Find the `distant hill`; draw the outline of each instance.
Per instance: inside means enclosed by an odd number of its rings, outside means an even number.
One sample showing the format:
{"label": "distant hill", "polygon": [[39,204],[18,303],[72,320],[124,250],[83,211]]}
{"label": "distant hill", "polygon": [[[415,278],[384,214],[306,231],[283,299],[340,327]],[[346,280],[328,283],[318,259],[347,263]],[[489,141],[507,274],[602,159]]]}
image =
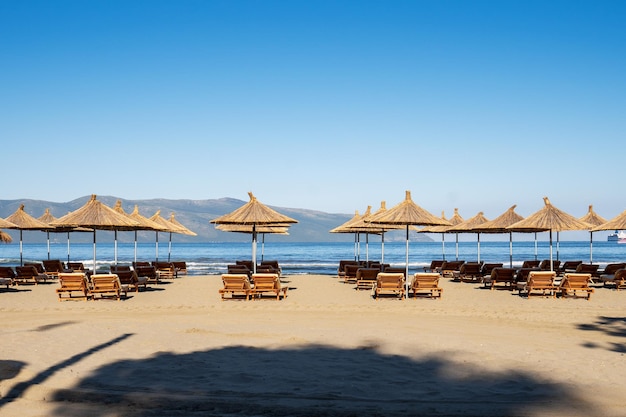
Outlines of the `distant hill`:
{"label": "distant hill", "polygon": [[[234,242],[247,242],[251,238],[247,234],[218,231],[209,221],[236,209],[248,202],[231,198],[210,199],[206,200],[166,199],[129,200],[111,196],[98,196],[98,200],[112,208],[117,200],[121,200],[123,209],[130,214],[136,205],[143,216],[150,217],[159,209],[162,217],[169,218],[172,212],[178,221],[195,232],[198,236],[173,235],[172,240],[179,242],[209,242],[213,241]],[[289,236],[266,236],[266,241],[321,242],[354,241],[354,235],[331,233],[329,231],[351,218],[351,214],[334,214],[312,210],[269,206],[281,213],[298,220],[297,224],[292,225],[289,229]],[[61,203],[38,200],[0,200],[0,217],[6,218],[18,209],[20,204],[24,204],[26,212],[36,218],[44,214],[46,208],[50,209],[51,214],[57,218],[81,207],[89,200],[90,196],[85,196],[68,202]],[[45,242],[46,234],[42,232],[24,231],[24,240],[33,243]],[[404,232],[394,231],[385,234],[385,242],[401,241],[405,239]],[[72,242],[90,242],[92,238],[89,233],[73,233]],[[132,242],[135,234],[131,232],[118,232],[119,242]],[[142,231],[137,233],[141,240],[153,239],[156,233]],[[411,241],[428,241],[432,240],[426,235],[411,234]],[[66,235],[52,233],[51,240],[62,241],[66,239]],[[19,231],[5,230],[17,241],[19,240]],[[106,234],[113,233],[101,231],[97,234],[106,238]]]}

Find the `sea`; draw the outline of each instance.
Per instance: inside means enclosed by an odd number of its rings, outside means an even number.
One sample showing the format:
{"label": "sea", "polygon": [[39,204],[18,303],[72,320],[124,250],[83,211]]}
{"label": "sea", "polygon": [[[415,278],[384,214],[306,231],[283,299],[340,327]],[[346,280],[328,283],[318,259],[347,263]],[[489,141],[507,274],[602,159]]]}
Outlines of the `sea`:
{"label": "sea", "polygon": [[[354,242],[304,243],[283,242],[257,243],[257,262],[264,260],[278,260],[284,274],[335,274],[340,260],[359,260],[382,261],[396,267],[406,267],[406,242],[385,242],[384,247],[380,241],[375,243]],[[224,242],[190,243],[143,243],[128,243],[98,242],[96,246],[96,268],[103,271],[116,262],[120,264],[131,264],[133,260],[148,261],[185,261],[190,275],[222,274],[227,270],[227,265],[239,260],[252,260],[252,244]],[[506,266],[520,267],[524,260],[550,259],[550,248],[549,241],[513,241],[511,258],[509,241],[490,241],[478,243],[470,241],[457,242],[409,242],[409,272],[417,272],[437,259],[473,261],[479,260],[490,263],[502,263]],[[72,243],[69,248],[65,243],[23,243],[20,251],[19,241],[8,244],[0,244],[0,265],[16,266],[23,262],[34,262],[49,259],[58,259],[62,261],[83,262],[86,268],[93,269],[94,245],[85,243]],[[588,241],[563,241],[553,242],[552,257],[561,261],[578,260],[589,263],[590,259],[602,269],[607,263],[626,262],[626,245],[613,242],[593,242],[592,247]]]}

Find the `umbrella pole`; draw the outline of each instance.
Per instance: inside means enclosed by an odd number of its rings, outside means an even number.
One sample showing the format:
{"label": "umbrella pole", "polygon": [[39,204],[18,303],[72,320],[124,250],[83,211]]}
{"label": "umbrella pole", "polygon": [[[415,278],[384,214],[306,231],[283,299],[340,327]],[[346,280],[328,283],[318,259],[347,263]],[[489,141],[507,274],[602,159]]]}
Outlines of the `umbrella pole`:
{"label": "umbrella pole", "polygon": [[357,261],[360,261],[360,233],[357,232]]}
{"label": "umbrella pole", "polygon": [[384,229],[381,235],[381,265],[385,264],[384,263],[384,233],[385,235]]}
{"label": "umbrella pole", "polygon": [[168,251],[168,262],[170,262],[171,256],[172,237],[172,232],[169,233]]}
{"label": "umbrella pole", "polygon": [[535,260],[539,259],[538,258],[537,243],[537,232],[534,232],[534,242],[535,256]]}
{"label": "umbrella pole", "polygon": [[590,231],[590,264],[594,263],[593,262],[593,233],[594,232]]}
{"label": "umbrella pole", "polygon": [[134,233],[135,237],[134,242],[134,260],[136,263],[137,259],[137,230],[135,230]]}
{"label": "umbrella pole", "polygon": [[554,271],[553,266],[553,247],[552,234],[552,230],[551,228],[549,232],[549,236],[550,252],[549,250],[550,256],[550,270],[553,271]]}
{"label": "umbrella pole", "polygon": [[366,262],[369,262],[369,233],[366,233]]}
{"label": "umbrella pole", "polygon": [[265,233],[262,233],[262,239],[261,256],[261,260],[263,263],[264,257],[264,243]]}
{"label": "umbrella pole", "polygon": [[257,268],[256,261],[256,249],[257,249],[256,245],[257,239],[256,224],[253,224],[252,243],[252,253],[253,269],[253,273],[256,273],[256,266]]}
{"label": "umbrella pole", "polygon": [[355,233],[354,236],[354,257],[355,261],[358,261],[357,250],[357,233]]}
{"label": "umbrella pole", "polygon": [[117,230],[118,229],[114,230],[114,264],[117,265]]}
{"label": "umbrella pole", "polygon": [[155,251],[155,261],[158,262],[159,245],[158,238],[159,234],[157,230],[156,234]]}
{"label": "umbrella pole", "polygon": [[68,230],[67,235],[67,259],[69,263],[70,261],[70,233]]}
{"label": "umbrella pole", "polygon": [[406,265],[405,280],[405,298],[409,299],[408,298],[408,290],[409,262],[409,226],[407,223],[406,230],[406,250],[405,261]]}
{"label": "umbrella pole", "polygon": [[23,252],[22,235],[22,229],[20,229],[20,266],[23,266]]}
{"label": "umbrella pole", "polygon": [[480,233],[477,233],[477,260],[479,264],[480,262]]}
{"label": "umbrella pole", "polygon": [[445,233],[442,233],[442,255],[444,262],[445,260]]}
{"label": "umbrella pole", "polygon": [[48,231],[46,231],[47,237],[47,259],[50,260],[50,232]]}
{"label": "umbrella pole", "polygon": [[557,239],[556,246],[556,260],[559,260],[560,258],[559,253],[560,255],[560,233],[558,230],[556,234]]}
{"label": "umbrella pole", "polygon": [[97,273],[96,264],[96,229],[94,229],[93,234],[93,273],[95,274]]}
{"label": "umbrella pole", "polygon": [[456,233],[456,261],[458,261],[459,257],[459,248],[458,233]]}
{"label": "umbrella pole", "polygon": [[512,238],[512,232],[509,232],[510,237],[509,241],[510,257],[510,268],[512,268],[513,251]]}

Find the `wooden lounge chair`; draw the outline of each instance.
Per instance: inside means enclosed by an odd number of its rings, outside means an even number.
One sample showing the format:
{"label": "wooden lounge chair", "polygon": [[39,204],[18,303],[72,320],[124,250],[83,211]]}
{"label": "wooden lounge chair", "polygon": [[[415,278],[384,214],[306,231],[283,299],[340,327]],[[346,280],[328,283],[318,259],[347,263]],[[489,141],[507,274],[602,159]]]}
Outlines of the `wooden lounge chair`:
{"label": "wooden lounge chair", "polygon": [[138,266],[133,268],[139,278],[145,277],[147,283],[152,283],[159,284],[161,281],[156,269],[154,266],[149,265],[147,266]]}
{"label": "wooden lounge chair", "polygon": [[176,273],[176,275],[187,275],[188,271],[187,270],[187,265],[185,261],[174,261],[172,263],[175,269]]}
{"label": "wooden lounge chair", "polygon": [[230,274],[246,274],[249,278],[253,272],[245,265],[229,264],[228,266],[227,264],[227,273]]}
{"label": "wooden lounge chair", "polygon": [[[77,272],[75,273],[60,273],[58,277],[60,286],[56,290],[59,300],[60,301],[74,299],[81,299],[86,300],[90,298],[89,288],[87,279],[84,273]],[[75,294],[79,294],[76,297]]]}
{"label": "wooden lounge chair", "polygon": [[484,263],[482,266],[481,271],[483,278],[488,277],[490,277],[493,270],[494,269],[503,267],[503,263]]}
{"label": "wooden lounge chair", "polygon": [[542,296],[550,296],[555,298],[556,294],[556,288],[554,284],[554,280],[556,276],[556,272],[552,271],[531,271],[528,276],[528,279],[526,287],[526,294],[529,299],[534,293],[538,292]]}
{"label": "wooden lounge chair", "polygon": [[56,259],[57,260],[43,260],[42,262],[45,273],[47,275],[56,279],[60,273],[74,272],[72,270],[65,268],[60,260]]}
{"label": "wooden lounge chair", "polygon": [[176,271],[172,263],[170,262],[155,261],[151,263],[157,269],[157,274],[160,279],[172,279],[176,278]]}
{"label": "wooden lounge chair", "polygon": [[150,262],[146,261],[134,261],[133,260],[132,265],[135,270],[137,267],[141,267],[152,266],[152,265]]}
{"label": "wooden lounge chair", "polygon": [[405,281],[403,272],[382,272],[377,275],[376,287],[374,287],[373,296],[377,301],[382,294],[388,295],[394,295],[398,298],[403,299],[405,292]]}
{"label": "wooden lounge chair", "polygon": [[345,273],[343,277],[344,283],[356,283],[357,273],[357,271],[362,267],[358,264],[347,264],[344,268]]}
{"label": "wooden lounge chair", "polygon": [[33,284],[37,285],[41,281],[45,282],[45,279],[41,277],[34,266],[30,265],[25,265],[23,266],[18,266],[15,268],[16,274],[15,278],[13,278],[13,282],[17,285],[22,284]]}
{"label": "wooden lounge chair", "polygon": [[3,267],[0,267],[0,285],[3,285],[7,287],[14,285],[13,279],[16,277],[16,274],[12,267],[5,266],[1,266]]}
{"label": "wooden lounge chair", "polygon": [[250,282],[249,278],[247,274],[222,274],[221,278],[223,283],[223,288],[219,289],[219,293],[221,296],[221,300],[226,300],[225,295],[230,293],[230,298],[233,299],[238,295],[244,295],[246,300],[249,300],[252,293],[252,286]]}
{"label": "wooden lounge chair", "polygon": [[423,268],[425,273],[426,272],[435,272],[440,273],[441,271],[441,266],[444,264],[445,260],[432,260],[429,266]]}
{"label": "wooden lounge chair", "polygon": [[86,268],[84,266],[83,262],[67,262],[67,266],[66,270],[71,270],[74,272],[82,272],[86,271]]}
{"label": "wooden lounge chair", "polygon": [[458,261],[446,261],[442,264],[441,269],[441,275],[444,277],[451,278],[455,278],[455,274],[457,274],[460,270],[461,267],[465,262],[462,260]]}
{"label": "wooden lounge chair", "polygon": [[409,296],[418,297],[420,293],[431,298],[441,298],[443,290],[439,285],[440,274],[435,272],[429,273],[415,273],[409,289]]}
{"label": "wooden lounge chair", "polygon": [[279,274],[279,277],[282,273],[282,270],[277,260],[264,260],[260,263],[259,267],[268,267],[272,268],[273,272]]}
{"label": "wooden lounge chair", "polygon": [[[544,271],[551,271],[550,260],[548,259],[544,260],[543,259],[539,265],[539,268]],[[552,263],[552,271],[558,271],[561,263],[560,260],[553,260]]]}
{"label": "wooden lounge chair", "polygon": [[578,297],[579,292],[585,293],[585,297],[588,301],[595,289],[588,287],[591,280],[591,274],[587,273],[566,273],[561,281],[560,285],[558,287],[558,291],[560,291],[562,297],[569,297],[567,296]]}
{"label": "wooden lounge chair", "polygon": [[395,273],[400,273],[404,276],[403,277],[406,275],[406,268],[400,267],[386,267],[382,272],[388,273],[392,273],[397,274]]}
{"label": "wooden lounge chair", "polygon": [[286,298],[288,287],[282,286],[278,274],[272,273],[257,273],[252,275],[252,279],[253,283],[252,294],[255,297],[262,298],[263,294],[268,293],[272,293],[276,295],[276,299],[280,300],[281,294],[283,299]]}
{"label": "wooden lounge chair", "polygon": [[604,281],[603,277],[610,276],[610,278],[612,278],[616,272],[620,269],[626,268],[626,263],[609,263],[611,264],[607,264],[603,270],[598,270],[597,272],[600,277],[601,281]]}
{"label": "wooden lounge chair", "polygon": [[540,261],[538,260],[524,260],[522,264],[522,268],[538,268],[540,264]]}
{"label": "wooden lounge chair", "polygon": [[602,279],[604,287],[609,287],[614,286],[616,290],[626,289],[626,268],[624,269],[620,269],[615,272],[612,276],[605,276]]}
{"label": "wooden lounge chair", "polygon": [[585,274],[589,274],[591,275],[592,283],[594,278],[598,276],[598,271],[599,265],[595,264],[588,264],[582,263],[580,264],[579,264],[574,272],[576,273]]}
{"label": "wooden lounge chair", "polygon": [[353,265],[358,265],[358,262],[354,260],[340,260],[337,272],[337,277],[342,280],[345,281],[345,266],[350,264]]}
{"label": "wooden lounge chair", "polygon": [[578,266],[579,265],[583,263],[583,261],[581,260],[576,260],[574,261],[566,261],[560,266],[559,271],[560,273],[575,272]]}
{"label": "wooden lounge chair", "polygon": [[483,275],[481,270],[482,268],[482,263],[474,262],[468,262],[461,264],[459,270],[453,273],[454,279],[463,282],[473,283],[478,282],[482,282]]}
{"label": "wooden lounge chair", "polygon": [[525,291],[528,280],[528,276],[531,271],[541,271],[538,267],[523,267],[517,270],[513,287],[518,290],[520,296]]}
{"label": "wooden lounge chair", "polygon": [[377,276],[380,271],[380,268],[360,268],[357,270],[356,281],[356,290],[371,290],[376,283]]}
{"label": "wooden lounge chair", "polygon": [[492,291],[500,286],[511,291],[516,288],[516,270],[513,268],[495,267],[489,277],[485,279],[485,286],[489,286]]}
{"label": "wooden lounge chair", "polygon": [[119,301],[123,297],[127,297],[128,287],[123,285],[122,285],[117,275],[113,274],[93,274],[91,277],[91,287],[89,292],[94,300],[99,299],[113,298]]}
{"label": "wooden lounge chair", "polygon": [[135,292],[139,292],[139,288],[142,287],[145,289],[147,288],[148,279],[144,276],[140,277],[137,275],[136,271],[132,270],[123,270],[117,269],[116,272],[111,272],[116,275],[117,275],[119,279],[122,286],[126,286],[130,290],[134,289]]}

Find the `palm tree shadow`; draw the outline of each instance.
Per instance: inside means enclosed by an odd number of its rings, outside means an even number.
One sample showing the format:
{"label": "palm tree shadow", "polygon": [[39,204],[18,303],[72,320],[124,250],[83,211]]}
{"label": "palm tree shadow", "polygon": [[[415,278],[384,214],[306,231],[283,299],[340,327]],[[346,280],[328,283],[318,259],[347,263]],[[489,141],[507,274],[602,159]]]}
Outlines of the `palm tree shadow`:
{"label": "palm tree shadow", "polygon": [[[604,333],[606,335],[621,339],[626,339],[626,318],[622,317],[617,317],[599,316],[594,323],[586,323],[578,325],[579,330],[591,331]],[[626,353],[626,343],[622,341],[611,342],[609,350],[620,353]],[[584,345],[590,348],[596,348],[600,347],[596,342],[589,342]]]}
{"label": "palm tree shadow", "polygon": [[301,415],[322,417],[434,415],[457,416],[514,416],[557,412],[563,415],[598,415],[598,411],[568,387],[540,379],[527,372],[509,371],[494,373],[449,360],[443,355],[416,359],[379,353],[374,345],[350,350],[317,345],[278,350],[238,346],[180,354],[162,352],[143,360],[124,360],[104,365],[69,389],[56,390],[50,398],[58,404],[52,416],[96,416],[123,415],[132,417],[167,416],[287,416]]}

